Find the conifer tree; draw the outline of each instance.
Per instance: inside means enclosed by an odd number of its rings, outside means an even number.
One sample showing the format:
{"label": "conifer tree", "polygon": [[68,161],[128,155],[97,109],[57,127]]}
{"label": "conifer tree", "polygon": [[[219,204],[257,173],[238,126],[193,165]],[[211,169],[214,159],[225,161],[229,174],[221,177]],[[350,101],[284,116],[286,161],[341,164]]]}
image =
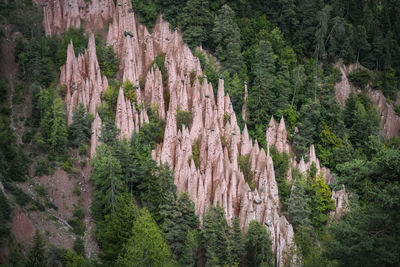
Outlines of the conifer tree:
{"label": "conifer tree", "polygon": [[256,267],[261,266],[274,266],[274,256],[273,256],[271,240],[269,234],[265,228],[257,221],[254,220],[250,222],[248,231],[245,238],[245,248],[246,254],[245,259],[247,266],[252,266]]}
{"label": "conifer tree", "polygon": [[146,209],[142,209],[133,224],[132,229],[132,236],[125,245],[115,265],[124,267],[147,266],[161,267],[176,266],[176,262],[174,261],[172,252],[164,239],[160,230],[148,211]]}
{"label": "conifer tree", "polygon": [[45,267],[47,266],[45,254],[45,245],[41,235],[39,231],[37,229],[35,235],[33,238],[33,245],[29,253],[27,262],[26,267]]}
{"label": "conifer tree", "polygon": [[72,122],[68,129],[68,135],[70,143],[72,147],[76,148],[81,146],[85,144],[90,140],[91,134],[91,128],[92,116],[86,115],[86,110],[83,104],[79,103],[77,107],[74,109],[73,113]]}
{"label": "conifer tree", "polygon": [[260,41],[257,50],[252,69],[255,76],[253,86],[249,92],[248,108],[249,110],[249,120],[248,124],[250,129],[255,129],[257,125],[263,125],[267,123],[269,118],[268,114],[271,108],[272,92],[271,92],[273,84],[272,84],[275,67],[274,63],[275,61],[272,49],[270,43],[266,41]]}
{"label": "conifer tree", "polygon": [[212,23],[212,17],[208,8],[208,1],[204,0],[188,0],[185,7],[184,7],[179,20],[179,24],[182,28],[183,32],[183,39],[192,49],[196,46],[201,45],[207,41],[209,37],[211,29]]}

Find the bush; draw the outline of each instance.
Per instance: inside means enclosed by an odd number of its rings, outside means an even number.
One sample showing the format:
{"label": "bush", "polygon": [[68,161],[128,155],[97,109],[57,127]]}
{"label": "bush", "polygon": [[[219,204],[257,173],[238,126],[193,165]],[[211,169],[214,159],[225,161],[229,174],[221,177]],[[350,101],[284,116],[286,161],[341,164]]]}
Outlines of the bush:
{"label": "bush", "polygon": [[395,105],[394,108],[394,110],[397,116],[400,116],[400,105]]}
{"label": "bush", "polygon": [[178,129],[182,130],[182,126],[185,125],[188,129],[191,123],[192,117],[192,112],[188,111],[180,110],[179,106],[177,112],[177,129],[180,130]]}
{"label": "bush", "polygon": [[83,239],[79,236],[77,236],[74,242],[73,247],[73,248],[78,255],[84,255],[84,243]]}
{"label": "bush", "polygon": [[84,235],[85,227],[84,223],[82,221],[75,218],[71,219],[67,222],[71,225],[72,229],[73,227],[72,232],[75,233],[77,235]]}
{"label": "bush", "polygon": [[129,99],[131,103],[133,103],[137,101],[137,98],[135,89],[133,84],[128,80],[127,79],[123,86],[123,89],[125,97]]}
{"label": "bush", "polygon": [[290,196],[291,191],[291,187],[287,180],[287,175],[289,170],[290,160],[288,153],[284,152],[283,153],[279,153],[275,147],[271,146],[270,148],[271,156],[273,161],[275,172],[275,177],[277,182],[280,201],[285,204]]}
{"label": "bush", "polygon": [[139,15],[139,19],[141,23],[145,24],[150,32],[153,29],[158,13],[156,4],[152,1],[148,0],[131,0],[132,2],[132,6],[135,11]]}
{"label": "bush", "polygon": [[192,158],[195,164],[196,168],[199,168],[200,164],[199,159],[200,150],[199,152],[200,147],[199,149],[200,142],[199,139],[196,139],[193,144],[192,149]]}
{"label": "bush", "polygon": [[50,166],[48,162],[44,159],[39,158],[36,163],[35,166],[35,176],[39,176],[48,175],[50,174]]}
{"label": "bush", "polygon": [[240,169],[244,175],[245,180],[249,185],[250,189],[253,190],[255,189],[254,177],[254,173],[255,172],[251,171],[249,162],[250,158],[250,156],[251,155],[247,154],[238,157],[238,165]]}
{"label": "bush", "polygon": [[355,86],[361,89],[364,89],[370,80],[371,78],[371,76],[368,71],[364,70],[361,70],[361,71],[350,74],[348,77],[351,83]]}

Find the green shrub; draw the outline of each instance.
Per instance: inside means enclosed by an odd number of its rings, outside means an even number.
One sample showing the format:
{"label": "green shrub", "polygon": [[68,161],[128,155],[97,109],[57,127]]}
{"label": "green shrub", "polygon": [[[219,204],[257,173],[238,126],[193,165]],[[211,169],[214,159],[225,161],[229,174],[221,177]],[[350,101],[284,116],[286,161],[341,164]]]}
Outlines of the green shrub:
{"label": "green shrub", "polygon": [[371,78],[371,76],[368,71],[364,70],[361,70],[361,71],[350,74],[348,77],[351,83],[355,86],[361,89],[364,89],[370,80]]}
{"label": "green shrub", "polygon": [[178,129],[182,130],[182,126],[185,125],[188,129],[191,123],[192,117],[192,112],[188,111],[180,110],[179,106],[177,112],[177,129],[180,130]]}
{"label": "green shrub", "polygon": [[129,99],[131,103],[133,103],[137,101],[137,97],[134,85],[128,80],[126,80],[123,86],[123,89],[125,97]]}
{"label": "green shrub", "polygon": [[190,72],[190,83],[192,87],[194,83],[196,78],[197,72],[194,70]]}
{"label": "green shrub", "polygon": [[231,118],[228,112],[226,112],[224,113],[223,122],[224,127],[229,120],[230,123],[230,118]]}
{"label": "green shrub", "polygon": [[200,163],[199,159],[200,155],[200,143],[199,139],[196,139],[193,144],[192,149],[192,158],[197,169],[198,167],[199,169]]}
{"label": "green shrub", "polygon": [[[132,6],[135,11],[139,16],[139,19],[141,23],[145,24],[150,32],[153,28],[155,24],[157,17],[158,13],[156,4],[152,1],[148,0],[131,0],[132,4]],[[137,38],[136,35],[135,38]]]}
{"label": "green shrub", "polygon": [[[164,88],[168,87],[167,86],[168,77],[167,76],[167,72],[165,66],[165,53],[159,53],[156,57],[152,65],[153,69],[156,65],[158,67],[162,75],[162,80]],[[145,88],[143,87],[142,87],[143,89]]]}
{"label": "green shrub", "polygon": [[399,115],[400,117],[400,105],[394,105],[394,110],[398,117]]}
{"label": "green shrub", "polygon": [[250,156],[251,155],[247,154],[238,157],[238,165],[240,169],[244,175],[245,180],[249,185],[250,189],[253,190],[255,189],[254,177],[254,173],[250,168]]}
{"label": "green shrub", "polygon": [[78,219],[83,220],[85,215],[85,210],[82,208],[78,208],[74,210],[73,215],[74,217]]}
{"label": "green shrub", "polygon": [[119,63],[114,51],[113,47],[111,46],[101,47],[103,46],[99,45],[96,50],[102,75],[104,75],[108,77],[109,78],[113,78],[118,70]]}
{"label": "green shrub", "polygon": [[77,236],[74,242],[73,247],[73,248],[78,255],[84,255],[84,243],[83,239],[79,236]]}
{"label": "green shrub", "polygon": [[73,190],[73,194],[77,196],[80,196],[81,192],[79,186],[75,185]]}
{"label": "green shrub", "polygon": [[48,175],[50,174],[50,167],[49,163],[45,159],[39,158],[36,163],[35,166],[35,176],[39,176]]}
{"label": "green shrub", "polygon": [[47,198],[48,193],[47,192],[46,188],[42,185],[36,185],[35,183],[34,187],[34,191],[40,196],[44,198]]}
{"label": "green shrub", "polygon": [[273,161],[275,173],[275,178],[278,186],[278,190],[281,203],[285,204],[286,203],[288,198],[290,197],[291,187],[287,180],[287,177],[290,165],[290,158],[287,152],[279,153],[279,152],[274,146],[270,146],[270,150],[272,159]]}
{"label": "green shrub", "polygon": [[85,230],[85,226],[83,222],[77,219],[70,219],[68,222],[71,227],[73,228],[72,231],[74,233],[77,235],[83,235]]}

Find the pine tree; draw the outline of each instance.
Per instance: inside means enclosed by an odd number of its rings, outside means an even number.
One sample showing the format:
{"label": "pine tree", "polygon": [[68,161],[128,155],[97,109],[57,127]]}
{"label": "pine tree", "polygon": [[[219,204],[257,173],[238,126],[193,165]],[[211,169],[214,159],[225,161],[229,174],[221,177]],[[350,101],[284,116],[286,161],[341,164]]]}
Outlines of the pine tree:
{"label": "pine tree", "polygon": [[244,255],[244,243],[242,237],[242,233],[240,227],[240,221],[238,217],[234,217],[232,221],[232,232],[230,238],[231,255],[230,264],[233,265],[235,264],[240,265],[240,264]]}
{"label": "pine tree", "polygon": [[105,215],[115,211],[117,203],[116,198],[126,190],[123,183],[121,175],[121,167],[119,161],[113,156],[110,148],[106,145],[102,145],[97,148],[96,156],[92,160],[91,164],[93,168],[92,174],[90,179],[97,188],[97,189],[94,195],[95,200],[92,207],[95,218],[100,219]]}
{"label": "pine tree", "polygon": [[176,266],[176,262],[174,261],[172,252],[164,239],[160,230],[148,211],[145,209],[141,210],[132,227],[132,236],[125,245],[118,258],[116,265],[124,267],[145,266],[153,266],[157,267],[170,266]]}
{"label": "pine tree", "polygon": [[188,229],[186,233],[186,235],[183,246],[181,255],[178,259],[180,266],[194,267],[197,266],[198,252],[199,245],[200,241],[200,238],[199,233],[197,229]]}
{"label": "pine tree", "polygon": [[222,63],[222,69],[226,70],[230,73],[236,73],[240,71],[242,67],[242,62],[240,42],[240,34],[239,29],[234,20],[235,18],[235,12],[226,4],[221,7],[215,19],[214,26],[211,36],[214,44],[216,48],[216,53],[218,57]]}
{"label": "pine tree", "polygon": [[195,215],[194,204],[190,199],[188,193],[183,193],[176,202],[173,198],[162,207],[161,215],[164,217],[164,227],[165,237],[174,253],[178,258],[181,256],[184,245],[185,240],[187,237],[187,231],[194,229],[196,229],[199,225],[198,217]]}
{"label": "pine tree", "polygon": [[250,129],[255,129],[257,125],[263,125],[267,123],[269,118],[268,114],[271,109],[271,104],[272,94],[271,90],[273,85],[272,83],[275,70],[275,66],[274,64],[275,60],[270,43],[266,41],[260,41],[256,54],[252,68],[252,71],[255,76],[253,86],[249,92],[248,108],[249,110],[249,120],[248,124]]}
{"label": "pine tree", "polygon": [[188,0],[185,7],[184,7],[179,19],[179,24],[183,31],[183,39],[192,49],[196,46],[201,45],[207,41],[209,37],[211,29],[212,23],[212,17],[209,11],[208,6],[208,1],[204,0]]}
{"label": "pine tree", "polygon": [[302,176],[299,176],[294,182],[290,196],[287,202],[287,213],[289,217],[292,224],[296,226],[302,223],[309,226],[310,222],[309,218],[311,211],[308,205],[309,199],[308,195],[306,193],[306,182],[304,181]]}
{"label": "pine tree", "polygon": [[53,151],[59,153],[65,153],[67,149],[67,138],[68,136],[65,118],[64,102],[57,96],[54,100],[52,108],[52,114],[47,114],[52,116],[52,120],[51,132],[50,136],[49,143]]}
{"label": "pine tree", "polygon": [[205,266],[222,266],[229,263],[230,249],[229,238],[230,234],[230,230],[225,218],[225,214],[223,209],[219,204],[216,206],[212,206],[208,209],[204,215],[203,220],[202,239],[201,237],[203,247],[205,252],[206,263]]}
{"label": "pine tree", "polygon": [[45,267],[47,266],[45,254],[45,245],[41,235],[39,231],[37,229],[35,235],[33,238],[33,245],[29,253],[27,262],[26,267]]}
{"label": "pine tree", "polygon": [[256,267],[261,266],[274,266],[274,258],[272,250],[272,245],[271,240],[269,234],[265,228],[257,221],[253,220],[250,223],[248,231],[245,238],[245,248],[246,254],[245,258],[247,266],[252,266]]}
{"label": "pine tree", "polygon": [[74,109],[73,113],[72,122],[68,129],[68,135],[70,143],[72,147],[77,148],[85,144],[90,140],[91,134],[91,123],[93,117],[86,114],[86,110],[83,104],[79,103],[77,107]]}
{"label": "pine tree", "polygon": [[134,222],[138,214],[138,209],[132,202],[132,200],[128,193],[125,193],[118,197],[117,198],[117,204],[114,212],[105,216],[104,221],[98,224],[98,229],[97,238],[101,246],[102,250],[99,256],[104,264],[112,264],[117,258],[125,243],[129,240],[132,234],[131,230]]}
{"label": "pine tree", "polygon": [[110,145],[116,142],[117,136],[119,135],[120,131],[115,125],[114,121],[110,119],[104,119],[101,128],[101,134],[99,140],[99,141]]}

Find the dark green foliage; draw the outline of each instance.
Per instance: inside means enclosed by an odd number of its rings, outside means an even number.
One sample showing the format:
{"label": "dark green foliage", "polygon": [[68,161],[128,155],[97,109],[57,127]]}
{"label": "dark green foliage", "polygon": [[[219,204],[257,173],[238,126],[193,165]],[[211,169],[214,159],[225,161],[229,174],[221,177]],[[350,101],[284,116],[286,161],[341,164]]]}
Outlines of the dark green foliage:
{"label": "dark green foliage", "polygon": [[399,207],[400,185],[396,182],[379,189],[372,189],[374,197],[364,206],[352,205],[350,213],[341,221],[332,225],[331,228],[334,238],[329,245],[328,256],[338,261],[340,266],[375,266],[379,265],[386,266],[396,266],[400,264],[399,257],[400,254],[399,245],[400,240],[399,235],[399,226],[398,222],[399,216],[398,211]]}
{"label": "dark green foliage", "polygon": [[288,153],[285,152],[281,153],[278,152],[275,147],[270,147],[270,152],[273,160],[275,173],[275,178],[278,186],[278,190],[281,203],[285,204],[290,195],[291,186],[290,185],[287,180],[287,178],[289,167],[290,159]]}
{"label": "dark green foliage", "polygon": [[154,1],[148,0],[131,0],[134,11],[139,14],[140,22],[144,24],[148,27],[148,28],[150,32],[153,28],[157,18],[157,14],[158,14],[156,5]]}
{"label": "dark green foliage", "polygon": [[183,31],[183,40],[192,48],[193,48],[204,43],[208,40],[212,27],[212,16],[208,8],[208,0],[189,0],[186,4],[181,13],[179,19],[179,25]]}
{"label": "dark green foliage", "polygon": [[[165,53],[159,53],[155,58],[153,64],[152,63],[153,69],[156,65],[160,71],[161,71],[163,84],[164,88],[167,88],[168,77],[167,76],[167,71],[165,67]],[[142,89],[144,89],[143,87]]]}
{"label": "dark green foliage", "polygon": [[242,65],[242,59],[240,41],[240,34],[239,29],[234,20],[235,18],[235,12],[226,4],[222,6],[217,15],[214,22],[214,27],[212,31],[212,38],[215,48],[216,54],[218,58],[222,63],[222,69],[232,73],[241,71]]}
{"label": "dark green foliage", "polygon": [[101,246],[102,250],[99,256],[103,263],[108,264],[106,263],[112,264],[117,258],[124,245],[129,239],[131,236],[131,230],[134,222],[138,214],[138,208],[133,204],[131,199],[128,194],[125,194],[118,198],[116,207],[115,212],[105,216],[103,221],[99,222],[97,225],[97,237]]}
{"label": "dark green foliage", "polygon": [[59,40],[58,48],[55,55],[56,59],[55,63],[56,63],[57,67],[60,67],[65,64],[67,56],[67,50],[68,46],[71,42],[72,41],[74,49],[75,54],[77,57],[79,53],[83,54],[86,48],[87,48],[88,40],[88,36],[84,33],[84,29],[82,28],[78,29],[71,27],[67,32],[63,33],[62,38],[63,39]]}
{"label": "dark green foliage", "polygon": [[231,262],[234,264],[240,264],[242,261],[242,259],[245,254],[244,241],[242,238],[242,234],[240,226],[240,220],[238,217],[234,217],[232,221],[232,230],[230,238],[231,253]]}
{"label": "dark green foliage", "polygon": [[[81,208],[76,208],[73,213],[73,217],[67,222],[71,225],[72,229],[73,227],[72,232],[75,233],[77,236],[77,240],[79,237],[84,235],[85,227],[83,220],[85,211]],[[75,241],[79,243],[81,241]],[[80,253],[76,250],[76,251],[78,254]],[[77,244],[78,246],[80,245],[78,244]]]}
{"label": "dark green foliage", "polygon": [[94,167],[90,179],[97,188],[96,192],[94,194],[95,202],[92,207],[93,214],[96,219],[100,220],[104,215],[108,214],[112,211],[114,211],[117,203],[116,198],[126,190],[124,187],[123,181],[121,175],[121,167],[118,159],[113,156],[111,148],[106,145],[102,145],[97,148],[96,156],[92,159],[91,164]]}
{"label": "dark green foliage", "polygon": [[96,38],[96,53],[101,71],[102,74],[105,75],[109,78],[113,78],[118,70],[119,63],[112,46],[104,46],[101,39],[101,36],[97,35]]}
{"label": "dark green foliage", "polygon": [[[195,232],[190,232],[195,229],[199,226],[199,221],[196,215],[195,216],[194,203],[190,199],[188,193],[183,193],[178,200],[171,199],[169,203],[165,204],[162,208],[161,214],[164,218],[164,222],[163,229],[165,233],[165,237],[171,248],[173,253],[177,256],[179,262],[186,261],[193,257],[186,255],[186,259],[182,259],[182,255],[186,240],[188,237],[190,240],[186,241],[191,243],[187,246],[193,246]],[[185,252],[190,254],[190,248],[186,248],[189,250]]]}
{"label": "dark green foliage", "polygon": [[79,103],[77,107],[76,107],[73,112],[72,122],[68,129],[68,136],[71,146],[75,148],[80,147],[85,144],[89,141],[92,133],[91,130],[91,124],[93,120],[93,116],[86,113],[86,109],[82,103]]}
{"label": "dark green foliage", "polygon": [[38,177],[45,175],[49,175],[51,170],[49,162],[45,159],[41,158],[39,158],[36,163],[35,166],[35,176],[40,176]]}
{"label": "dark green foliage", "polygon": [[184,124],[186,128],[189,129],[192,119],[192,112],[188,111],[182,110],[178,107],[177,114],[177,129],[181,131]]}
{"label": "dark green foliage", "polygon": [[357,87],[363,90],[364,90],[369,81],[370,81],[371,77],[368,71],[364,70],[361,70],[361,71],[350,74],[348,77],[351,83]]}
{"label": "dark green foliage", "polygon": [[245,180],[249,185],[250,189],[254,190],[255,186],[254,181],[254,173],[250,168],[250,156],[251,155],[247,154],[238,157],[238,165],[241,171],[244,175]]}
{"label": "dark green foliage", "polygon": [[186,236],[182,250],[182,254],[179,260],[179,262],[180,266],[184,266],[193,267],[197,266],[198,256],[198,251],[200,240],[200,238],[198,230],[194,229],[192,230],[188,229],[186,235]]}
{"label": "dark green foliage", "polygon": [[119,136],[120,131],[115,125],[115,123],[111,120],[107,118],[107,119],[103,121],[103,123],[101,127],[101,134],[99,140],[99,141],[104,143],[110,145],[116,142],[117,138],[118,134]]}
{"label": "dark green foliage", "polygon": [[196,139],[192,147],[192,158],[197,169],[198,168],[200,167],[200,158],[199,160],[200,152],[200,140],[198,139]]}
{"label": "dark green foliage", "polygon": [[203,248],[205,252],[205,266],[222,266],[229,263],[230,259],[230,250],[231,250],[229,238],[230,233],[230,229],[226,221],[224,211],[221,206],[217,205],[218,206],[212,206],[208,209],[204,215],[203,220],[202,238],[201,239]]}
{"label": "dark green foliage", "polygon": [[68,133],[66,123],[65,109],[63,100],[58,96],[56,90],[53,88],[49,88],[47,89],[39,89],[37,93],[37,102],[35,103],[33,113],[39,115],[38,120],[38,124],[40,125],[41,135],[44,141],[51,152],[56,153],[62,154],[67,152]]}
{"label": "dark green foliage", "polygon": [[255,78],[254,79],[253,87],[249,91],[249,98],[248,102],[249,118],[248,125],[250,130],[255,129],[257,125],[265,125],[268,121],[269,118],[268,113],[271,107],[271,94],[273,74],[275,71],[275,66],[274,64],[275,60],[270,43],[265,41],[260,41],[254,58],[252,67]]}
{"label": "dark green foliage", "polygon": [[29,252],[28,259],[26,266],[27,267],[45,267],[47,266],[45,254],[45,244],[43,238],[38,230],[37,230],[33,239],[33,245]]}
{"label": "dark green foliage", "polygon": [[292,189],[290,195],[285,204],[287,208],[286,215],[287,213],[288,218],[292,224],[296,227],[302,223],[306,225],[310,225],[310,220],[311,210],[308,205],[309,197],[307,193],[308,190],[306,180],[296,168],[292,173],[292,176],[294,181]]}
{"label": "dark green foliage", "polygon": [[8,236],[10,232],[8,227],[7,222],[10,218],[11,212],[12,210],[7,199],[4,194],[0,190],[0,246],[4,243],[5,243]]}
{"label": "dark green foliage", "polygon": [[295,242],[302,257],[303,266],[315,266],[319,267],[332,266],[336,266],[334,262],[330,262],[322,252],[320,247],[318,245],[315,234],[311,228],[303,224],[297,228],[295,235]]}
{"label": "dark green foliage", "polygon": [[253,220],[250,223],[249,228],[244,241],[245,243],[245,261],[248,266],[274,266],[274,258],[272,250],[272,245],[269,233],[267,231],[259,222]]}
{"label": "dark green foliage", "polygon": [[74,242],[73,247],[73,248],[78,255],[84,255],[84,240],[79,236],[77,236]]}

